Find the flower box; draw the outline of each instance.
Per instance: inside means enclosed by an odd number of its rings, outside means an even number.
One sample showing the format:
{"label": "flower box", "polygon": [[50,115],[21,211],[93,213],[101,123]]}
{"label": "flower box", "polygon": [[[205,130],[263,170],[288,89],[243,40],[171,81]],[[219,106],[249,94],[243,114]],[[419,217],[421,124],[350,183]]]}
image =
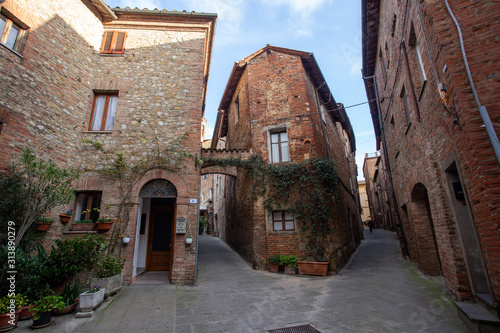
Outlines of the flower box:
{"label": "flower box", "polygon": [[303,261],[299,261],[297,262],[298,266],[299,274],[304,275],[315,275],[326,276],[328,272],[328,267],[329,263],[327,262],[323,262]]}
{"label": "flower box", "polygon": [[111,221],[107,222],[96,222],[97,230],[100,231],[106,231],[110,230],[112,225],[114,221]]}
{"label": "flower box", "polygon": [[102,278],[92,278],[90,282],[91,286],[97,286],[103,290],[105,290],[104,297],[107,298],[107,297],[116,293],[120,291],[122,286],[123,281],[123,277],[121,273],[110,277]]}
{"label": "flower box", "polygon": [[82,312],[90,312],[94,309],[96,308],[103,302],[105,293],[105,289],[104,288],[94,293],[87,293],[85,292],[81,294],[80,295],[79,300],[80,298],[80,308]]}
{"label": "flower box", "polygon": [[45,232],[50,228],[51,224],[49,223],[37,222],[36,230],[38,231]]}

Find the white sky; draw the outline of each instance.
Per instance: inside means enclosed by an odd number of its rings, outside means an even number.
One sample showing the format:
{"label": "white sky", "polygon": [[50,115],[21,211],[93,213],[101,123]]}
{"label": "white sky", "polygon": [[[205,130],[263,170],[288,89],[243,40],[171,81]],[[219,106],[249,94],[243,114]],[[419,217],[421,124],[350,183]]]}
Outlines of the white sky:
{"label": "white sky", "polygon": [[217,109],[228,79],[235,61],[240,60],[262,48],[267,44],[313,53],[332,93],[336,101],[344,104],[354,130],[356,139],[356,159],[358,166],[358,179],[363,179],[362,168],[365,153],[371,153],[376,150],[374,132],[368,105],[364,104],[360,106],[349,108],[349,106],[366,102],[366,96],[361,73],[361,1],[328,0],[163,0],[104,0],[111,7],[122,7],[192,11],[218,14],[217,24],[209,80],[205,114],[208,131],[212,130],[216,119]]}

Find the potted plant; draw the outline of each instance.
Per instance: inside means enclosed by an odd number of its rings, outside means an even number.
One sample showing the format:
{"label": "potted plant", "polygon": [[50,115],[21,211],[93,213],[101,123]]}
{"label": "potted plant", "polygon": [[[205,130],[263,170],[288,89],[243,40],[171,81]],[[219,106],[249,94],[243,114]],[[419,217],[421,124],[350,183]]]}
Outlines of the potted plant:
{"label": "potted plant", "polygon": [[32,309],[35,305],[29,300],[27,296],[24,296],[20,294],[16,294],[16,300],[19,296],[19,300],[15,301],[21,306],[21,312],[19,316],[19,320],[26,320],[32,318],[33,314]]}
{"label": "potted plant", "polygon": [[279,271],[279,267],[281,260],[280,255],[276,254],[274,254],[268,258],[270,272],[272,272],[276,273]]}
{"label": "potted plant", "polygon": [[80,308],[82,312],[90,312],[97,307],[102,303],[104,299],[105,289],[97,286],[88,290],[84,292],[79,295],[80,303]]}
{"label": "potted plant", "polygon": [[72,225],[72,230],[75,231],[90,231],[94,230],[95,224],[91,219],[86,219],[84,220],[76,220]]}
{"label": "potted plant", "polygon": [[74,209],[71,209],[59,215],[60,216],[60,220],[63,225],[66,225],[70,220],[72,216],[73,210]]}
{"label": "potted plant", "polygon": [[53,220],[49,218],[43,217],[38,217],[36,221],[37,224],[36,229],[36,230],[44,232],[46,232],[50,227],[53,222]]}
{"label": "potted plant", "polygon": [[328,267],[329,263],[325,260],[321,261],[308,257],[307,257],[302,260],[297,262],[299,274],[304,275],[313,275],[326,276],[328,272]]}
{"label": "potted plant", "polygon": [[42,298],[34,303],[33,312],[33,321],[32,328],[40,328],[48,326],[52,323],[52,311],[55,309],[63,309],[65,306],[61,296],[50,295]]}
{"label": "potted plant", "polygon": [[284,265],[284,270],[285,274],[295,274],[295,270],[297,267],[297,257],[294,255],[281,255],[280,258],[280,265]]}
{"label": "potted plant", "polygon": [[92,273],[91,285],[106,290],[104,297],[107,297],[118,292],[122,286],[123,278],[121,272],[123,268],[125,260],[119,257],[112,254],[108,254],[100,259],[97,263]]}
{"label": "potted plant", "polygon": [[73,312],[77,305],[78,305],[79,301],[78,297],[80,293],[80,289],[79,285],[75,282],[71,282],[65,286],[65,288],[60,295],[65,305],[64,309],[55,309],[53,312],[54,315],[62,315],[67,314]]}
{"label": "potted plant", "polygon": [[185,241],[187,245],[193,244],[192,243],[193,240],[191,236],[186,236]]}
{"label": "potted plant", "polygon": [[114,221],[106,216],[106,217],[99,218],[96,222],[97,230],[102,231],[106,231],[110,229]]}
{"label": "potted plant", "polygon": [[122,242],[125,244],[128,244],[130,241],[130,236],[129,236],[126,234],[120,234],[119,237],[122,238]]}
{"label": "potted plant", "polygon": [[21,311],[22,304],[18,301],[19,297],[12,297],[12,295],[8,295],[0,299],[0,331],[2,332],[7,331],[17,326],[17,322]]}
{"label": "potted plant", "polygon": [[208,226],[207,218],[204,216],[200,216],[199,219],[199,235],[202,235],[207,228]]}

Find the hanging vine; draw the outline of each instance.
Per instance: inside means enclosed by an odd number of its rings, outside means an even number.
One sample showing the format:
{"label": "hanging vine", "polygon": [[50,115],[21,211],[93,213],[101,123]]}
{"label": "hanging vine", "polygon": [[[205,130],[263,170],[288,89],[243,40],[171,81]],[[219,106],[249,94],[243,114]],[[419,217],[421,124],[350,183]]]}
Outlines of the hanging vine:
{"label": "hanging vine", "polygon": [[[98,151],[103,152],[98,154],[100,161],[99,163],[101,167],[97,172],[102,176],[115,182],[118,190],[119,198],[116,209],[116,219],[123,222],[117,227],[113,228],[109,250],[113,253],[119,241],[119,235],[125,235],[130,221],[130,212],[135,204],[131,199],[132,193],[132,189],[145,173],[152,169],[159,168],[172,171],[179,171],[187,160],[194,157],[192,154],[184,150],[182,144],[183,140],[189,136],[191,132],[186,132],[180,136],[169,142],[164,143],[160,140],[154,127],[149,123],[150,134],[149,132],[150,139],[141,138],[140,142],[145,146],[143,150],[151,152],[140,158],[134,153],[127,154],[125,151],[115,152],[107,152],[99,141],[95,141],[83,138],[83,142],[91,145]],[[111,205],[107,205],[106,209],[111,209]],[[141,119],[136,121],[140,123]]]}
{"label": "hanging vine", "polygon": [[285,210],[293,213],[307,239],[306,249],[309,256],[318,261],[324,261],[328,259],[327,249],[328,235],[334,230],[330,222],[338,207],[339,201],[339,178],[334,163],[327,159],[311,159],[296,163],[272,164],[267,163],[259,156],[253,156],[247,160],[242,160],[237,158],[215,159],[205,159],[203,164],[225,167],[233,166],[247,169],[253,179],[252,196],[254,200],[260,196],[264,198],[263,202],[267,211],[280,210]]}

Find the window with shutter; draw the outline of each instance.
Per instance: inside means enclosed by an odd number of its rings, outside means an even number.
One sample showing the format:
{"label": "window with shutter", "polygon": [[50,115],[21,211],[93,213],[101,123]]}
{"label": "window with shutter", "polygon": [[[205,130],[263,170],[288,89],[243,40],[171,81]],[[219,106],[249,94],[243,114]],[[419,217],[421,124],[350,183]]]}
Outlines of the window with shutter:
{"label": "window with shutter", "polygon": [[106,54],[120,54],[124,53],[125,46],[126,32],[112,31],[108,31],[104,33],[103,41],[101,48],[101,53]]}
{"label": "window with shutter", "polygon": [[18,25],[4,15],[0,14],[0,43],[12,50],[18,52],[19,50],[20,42],[23,35],[24,30]]}

